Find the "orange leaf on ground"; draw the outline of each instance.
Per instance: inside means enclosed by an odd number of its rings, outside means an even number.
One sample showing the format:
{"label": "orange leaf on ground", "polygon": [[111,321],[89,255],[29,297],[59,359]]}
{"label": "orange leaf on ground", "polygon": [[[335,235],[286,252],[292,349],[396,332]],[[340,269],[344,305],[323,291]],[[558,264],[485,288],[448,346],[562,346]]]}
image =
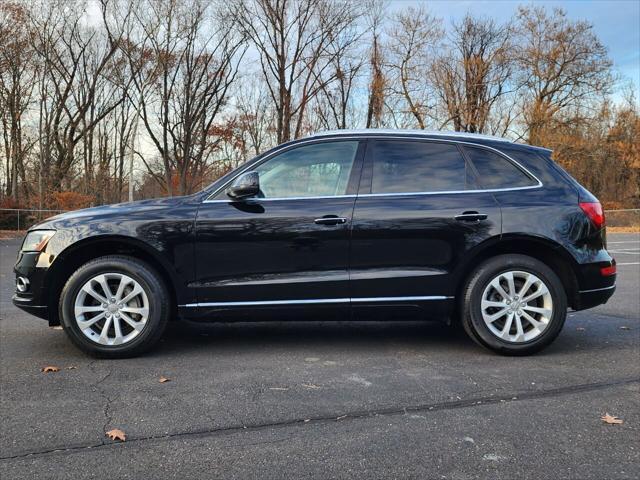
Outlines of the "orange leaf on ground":
{"label": "orange leaf on ground", "polygon": [[119,429],[113,429],[109,431],[104,434],[111,439],[111,440],[126,441],[126,433]]}
{"label": "orange leaf on ground", "polygon": [[54,372],[58,372],[60,370],[59,367],[55,366],[46,366],[41,369],[41,372],[46,373]]}
{"label": "orange leaf on ground", "polygon": [[166,377],[162,376],[159,379],[159,383],[165,383],[170,381],[172,380]]}
{"label": "orange leaf on ground", "polygon": [[623,424],[623,420],[622,420],[615,416],[609,415],[611,414],[606,413],[605,415],[601,417],[601,420],[608,424]]}

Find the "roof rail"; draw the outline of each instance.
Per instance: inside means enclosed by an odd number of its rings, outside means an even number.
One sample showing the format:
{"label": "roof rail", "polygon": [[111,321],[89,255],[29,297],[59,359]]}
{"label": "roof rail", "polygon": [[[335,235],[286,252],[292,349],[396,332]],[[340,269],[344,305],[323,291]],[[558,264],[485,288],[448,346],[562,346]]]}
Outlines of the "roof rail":
{"label": "roof rail", "polygon": [[308,136],[312,137],[344,135],[365,134],[374,135],[378,134],[385,135],[393,134],[402,135],[416,135],[428,137],[449,137],[472,138],[513,143],[511,140],[500,137],[488,135],[463,132],[447,131],[434,131],[410,129],[344,129],[340,130],[333,130],[321,131]]}

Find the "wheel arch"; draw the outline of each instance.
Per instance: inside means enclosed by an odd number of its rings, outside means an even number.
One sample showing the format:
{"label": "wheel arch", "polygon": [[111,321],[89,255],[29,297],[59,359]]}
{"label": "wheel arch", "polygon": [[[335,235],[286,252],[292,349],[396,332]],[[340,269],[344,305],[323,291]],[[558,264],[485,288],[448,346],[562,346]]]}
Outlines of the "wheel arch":
{"label": "wheel arch", "polygon": [[60,320],[58,314],[58,304],[63,287],[72,274],[82,265],[91,259],[109,255],[127,255],[145,262],[158,273],[165,284],[171,297],[171,303],[175,308],[177,304],[176,275],[172,268],[155,249],[141,241],[133,238],[117,235],[102,235],[80,240],[70,245],[58,254],[48,271],[46,284],[48,289],[47,301],[50,325],[60,325]]}
{"label": "wheel arch", "polygon": [[568,305],[573,308],[578,300],[578,293],[577,264],[566,249],[559,244],[547,238],[533,235],[510,234],[488,240],[477,246],[459,270],[456,291],[456,298],[459,298],[466,282],[473,270],[482,262],[497,255],[508,254],[518,254],[530,256],[546,264],[558,275],[566,292]]}

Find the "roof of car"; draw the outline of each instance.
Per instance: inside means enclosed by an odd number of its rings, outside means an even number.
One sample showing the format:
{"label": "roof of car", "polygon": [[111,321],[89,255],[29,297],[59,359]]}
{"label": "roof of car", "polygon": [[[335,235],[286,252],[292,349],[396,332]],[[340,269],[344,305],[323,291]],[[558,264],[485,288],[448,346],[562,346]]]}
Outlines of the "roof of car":
{"label": "roof of car", "polygon": [[419,137],[427,139],[444,139],[462,141],[466,141],[479,144],[492,145],[498,149],[500,143],[511,146],[551,152],[551,150],[543,147],[520,143],[501,137],[488,135],[463,132],[447,131],[435,131],[408,129],[344,129],[340,130],[333,130],[321,131],[313,134],[306,138],[338,137],[353,136],[396,136]]}

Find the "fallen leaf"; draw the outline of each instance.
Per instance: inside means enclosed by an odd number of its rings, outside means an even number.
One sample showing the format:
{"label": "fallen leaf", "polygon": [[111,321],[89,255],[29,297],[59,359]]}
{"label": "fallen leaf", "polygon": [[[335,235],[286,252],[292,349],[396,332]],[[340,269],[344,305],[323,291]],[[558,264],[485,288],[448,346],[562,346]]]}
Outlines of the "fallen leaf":
{"label": "fallen leaf", "polygon": [[630,330],[630,327],[626,326],[621,326],[620,329],[623,330]]}
{"label": "fallen leaf", "polygon": [[615,416],[609,415],[611,414],[606,413],[605,415],[601,417],[601,420],[608,424],[623,424],[623,420],[622,420]]}
{"label": "fallen leaf", "polygon": [[54,373],[59,371],[60,370],[59,367],[55,366],[46,366],[41,369],[41,372],[46,373],[54,372]]}
{"label": "fallen leaf", "polygon": [[111,439],[111,440],[126,441],[126,433],[119,429],[113,429],[109,431],[104,434]]}
{"label": "fallen leaf", "polygon": [[317,385],[313,384],[302,384],[303,387],[310,389],[320,389],[321,387]]}
{"label": "fallen leaf", "polygon": [[166,377],[162,376],[159,379],[159,383],[165,383],[170,381],[172,380]]}

